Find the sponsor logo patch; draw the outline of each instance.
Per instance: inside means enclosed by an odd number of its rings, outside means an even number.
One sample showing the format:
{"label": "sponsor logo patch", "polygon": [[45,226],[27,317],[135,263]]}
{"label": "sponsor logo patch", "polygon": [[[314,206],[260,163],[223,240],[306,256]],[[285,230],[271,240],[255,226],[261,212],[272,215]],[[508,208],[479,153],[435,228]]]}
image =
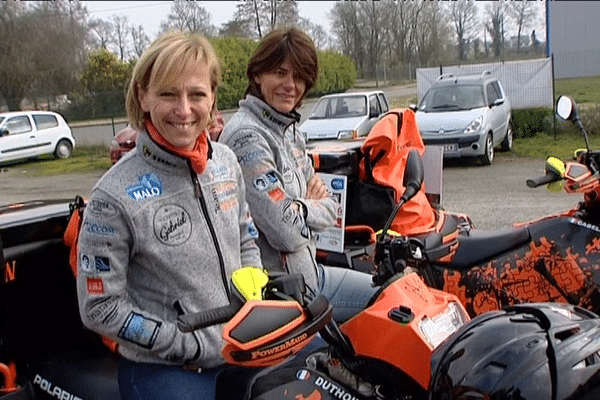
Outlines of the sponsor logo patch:
{"label": "sponsor logo patch", "polygon": [[230,147],[232,150],[236,150],[247,146],[251,144],[257,142],[258,138],[255,134],[251,133],[245,133],[238,137],[231,143]]}
{"label": "sponsor logo patch", "polygon": [[137,313],[131,312],[127,318],[120,331],[118,337],[136,344],[142,347],[149,349],[152,347],[158,335],[162,323]]}
{"label": "sponsor logo patch", "polygon": [[153,223],[154,232],[158,240],[162,242],[163,244],[171,246],[177,246],[186,242],[191,235],[192,230],[192,226],[189,213],[185,209],[178,205],[171,204],[163,206],[155,212]]}
{"label": "sponsor logo patch", "polygon": [[137,201],[146,200],[144,199],[155,197],[162,195],[163,191],[162,182],[155,173],[149,173],[140,177],[140,183],[132,186],[130,186],[125,189],[128,195],[133,199]]}
{"label": "sponsor logo patch", "polygon": [[100,295],[104,294],[103,280],[100,278],[87,278],[86,282],[87,286],[87,290],[88,294],[93,295]]}
{"label": "sponsor logo patch", "polygon": [[248,228],[248,232],[251,237],[255,239],[257,239],[259,235],[258,232],[257,228],[255,226],[253,221],[249,226]]}
{"label": "sponsor logo patch", "polygon": [[82,271],[89,272],[91,272],[91,265],[90,260],[88,256],[84,254],[82,254],[81,257],[81,262],[80,264]]}
{"label": "sponsor logo patch", "polygon": [[262,191],[266,189],[269,186],[265,177],[258,177],[254,182],[254,186],[257,190]]}
{"label": "sponsor logo patch", "polygon": [[104,200],[93,199],[88,203],[87,208],[91,213],[97,216],[112,217],[116,215],[117,213],[115,206]]}
{"label": "sponsor logo patch", "polygon": [[110,258],[106,257],[94,256],[95,263],[94,263],[96,271],[101,272],[109,272],[110,270],[110,266],[109,259]]}
{"label": "sponsor logo patch", "polygon": [[222,165],[218,166],[214,166],[211,168],[211,172],[213,176],[213,179],[223,179],[231,177],[231,174],[229,170],[226,166]]}
{"label": "sponsor logo patch", "polygon": [[277,203],[282,201],[286,198],[285,194],[281,188],[278,187],[268,192],[269,197],[275,202]]}
{"label": "sponsor logo patch", "polygon": [[115,234],[114,227],[94,222],[90,222],[87,218],[83,223],[83,229],[87,232],[91,234],[105,236],[111,236]]}
{"label": "sponsor logo patch", "polygon": [[344,187],[344,181],[343,179],[335,178],[331,181],[331,185],[332,189],[337,190],[342,190]]}
{"label": "sponsor logo patch", "polygon": [[99,321],[103,323],[107,323],[111,321],[117,315],[118,307],[118,297],[109,297],[107,298],[102,298],[98,299],[90,306],[90,310],[88,314],[88,319],[95,321]]}
{"label": "sponsor logo patch", "polygon": [[246,153],[241,156],[238,157],[238,162],[243,165],[245,164],[261,158],[265,156],[266,152],[263,150],[260,150],[256,151],[251,151]]}
{"label": "sponsor logo patch", "polygon": [[267,179],[272,183],[277,183],[278,181],[278,179],[275,172],[274,171],[270,171],[265,174]]}

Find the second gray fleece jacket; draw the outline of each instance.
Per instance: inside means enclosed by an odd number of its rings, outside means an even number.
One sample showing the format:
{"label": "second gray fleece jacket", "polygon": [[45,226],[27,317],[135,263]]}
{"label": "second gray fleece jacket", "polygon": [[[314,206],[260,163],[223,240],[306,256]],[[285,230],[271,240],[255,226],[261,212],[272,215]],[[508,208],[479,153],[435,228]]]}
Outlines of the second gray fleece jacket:
{"label": "second gray fleece jacket", "polygon": [[[239,104],[239,109],[226,125],[218,141],[229,146],[237,156],[242,169],[246,187],[246,198],[259,233],[258,244],[260,248],[263,267],[272,270],[303,274],[306,282],[312,289],[317,289],[316,254],[313,232],[333,226],[336,219],[338,205],[332,197],[321,200],[306,200],[307,183],[315,173],[310,159],[306,152],[305,142],[296,128],[297,120],[292,114],[285,115],[278,112],[260,99],[248,94]],[[292,205],[296,203],[302,206],[297,212]]]}

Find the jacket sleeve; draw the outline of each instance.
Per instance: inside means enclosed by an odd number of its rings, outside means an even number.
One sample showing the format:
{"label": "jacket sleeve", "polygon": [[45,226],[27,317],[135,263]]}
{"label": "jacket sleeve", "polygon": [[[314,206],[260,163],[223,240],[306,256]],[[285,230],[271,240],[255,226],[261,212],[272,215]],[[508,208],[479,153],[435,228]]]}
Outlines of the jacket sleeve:
{"label": "jacket sleeve", "polygon": [[[297,199],[304,205],[306,212],[306,223],[312,230],[317,231],[332,227],[335,224],[339,206],[339,204],[331,197],[319,200]],[[302,158],[299,163],[301,166],[301,170],[305,178],[305,182],[309,182],[312,177],[316,174],[312,164],[312,161],[306,151],[304,139],[297,139],[302,141],[301,147],[302,151]]]}
{"label": "jacket sleeve", "polygon": [[236,173],[239,191],[238,194],[238,201],[240,205],[240,213],[239,217],[240,225],[240,238],[241,266],[253,266],[262,268],[262,264],[260,256],[260,251],[258,246],[255,241],[258,237],[258,232],[254,223],[246,197],[246,187],[241,169],[236,162]]}
{"label": "jacket sleeve", "polygon": [[[258,132],[250,127],[235,132],[228,139],[228,145],[233,144],[232,149],[236,154],[242,169],[246,186],[246,197],[254,220],[261,233],[273,248],[283,252],[296,252],[311,242],[311,227],[308,221],[320,219],[330,219],[332,226],[335,216],[335,211],[328,213],[327,202],[335,203],[332,198],[322,202],[324,206],[318,205],[316,201],[303,201],[302,196],[293,196],[290,190],[286,189],[286,184],[300,183],[303,187],[297,188],[296,193],[306,194],[306,183],[303,169],[299,170],[291,166],[284,166],[284,171],[278,171],[276,156],[265,138]],[[320,228],[320,224],[316,224],[315,228]],[[243,146],[237,144],[243,142]]]}
{"label": "jacket sleeve", "polygon": [[[202,347],[220,344],[219,330],[210,328],[199,334],[181,332],[173,321],[168,321],[134,302],[127,292],[127,275],[131,253],[135,240],[131,221],[115,200],[108,194],[96,188],[92,193],[85,211],[79,237],[77,287],[80,315],[85,326],[95,332],[114,339],[139,353],[157,356],[169,362],[180,363],[190,363],[202,365],[203,361],[198,359]],[[92,209],[90,204],[103,204],[110,214]],[[200,344],[199,337],[208,342]]]}

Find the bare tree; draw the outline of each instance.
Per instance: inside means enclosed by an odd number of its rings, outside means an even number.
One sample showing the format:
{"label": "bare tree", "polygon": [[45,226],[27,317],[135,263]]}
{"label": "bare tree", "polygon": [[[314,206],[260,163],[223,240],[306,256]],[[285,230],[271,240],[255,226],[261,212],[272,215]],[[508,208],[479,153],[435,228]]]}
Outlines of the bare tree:
{"label": "bare tree", "polygon": [[295,0],[291,1],[270,0],[270,15],[272,15],[270,26],[271,30],[278,27],[290,27],[294,26],[298,27],[300,19],[298,5]]}
{"label": "bare tree", "polygon": [[380,11],[385,6],[383,0],[380,2],[359,2],[359,19],[363,21],[362,25],[365,33],[365,39],[367,60],[371,74],[376,80],[376,86],[379,82],[379,79],[377,67],[380,63],[381,56],[385,41],[387,30],[387,19],[388,13]]}
{"label": "bare tree", "polygon": [[317,24],[313,24],[309,19],[301,18],[299,22],[300,28],[308,34],[312,38],[316,48],[321,50],[326,49],[329,43],[329,36],[325,30],[321,25]]}
{"label": "bare tree", "polygon": [[489,20],[485,25],[487,32],[491,35],[493,53],[495,57],[501,57],[504,45],[504,34],[505,6],[503,1],[497,2],[487,3],[485,7],[485,12]]}
{"label": "bare tree", "polygon": [[216,29],[211,23],[211,18],[210,14],[205,8],[201,6],[199,2],[180,0],[175,0],[165,21],[161,23],[161,32],[167,31],[173,29],[183,31],[200,33],[207,36],[214,36]]}
{"label": "bare tree", "polygon": [[238,3],[234,17],[238,27],[242,26],[250,28],[254,37],[262,38],[267,33],[277,27],[292,26],[300,26],[298,22],[300,19],[296,1],[265,0],[248,0]]}
{"label": "bare tree", "polygon": [[131,27],[130,31],[132,39],[132,44],[134,57],[139,58],[143,53],[150,43],[150,38],[146,34],[142,25],[137,26],[139,27]]}
{"label": "bare tree", "polygon": [[89,31],[94,41],[99,48],[106,49],[108,50],[110,45],[114,44],[114,32],[112,23],[101,19],[93,19],[89,21]]}
{"label": "bare tree", "polygon": [[465,60],[468,52],[468,44],[475,31],[477,22],[477,9],[474,1],[465,0],[451,1],[450,9],[450,13],[452,21],[453,30],[456,35],[458,47],[458,56],[460,60]]}
{"label": "bare tree", "polygon": [[255,37],[262,38],[262,29],[258,11],[259,5],[255,0],[248,1],[239,2],[236,6],[236,10],[233,17],[233,21],[227,24],[227,28],[234,36],[247,37]]}
{"label": "bare tree", "polygon": [[32,73],[33,63],[32,44],[30,40],[24,41],[19,39],[23,37],[27,37],[28,29],[34,27],[26,23],[26,3],[9,1],[8,2],[2,1],[0,4],[0,37],[4,38],[0,42],[0,52],[2,56],[0,60],[0,92],[3,96],[7,104],[9,110],[18,110],[20,102],[36,77]]}
{"label": "bare tree", "polygon": [[511,19],[517,27],[517,52],[520,52],[521,42],[521,37],[524,29],[526,29],[537,16],[537,3],[530,1],[515,1],[507,3],[507,12]]}
{"label": "bare tree", "polygon": [[249,38],[253,37],[252,25],[250,21],[242,19],[234,19],[222,25],[219,31],[219,35],[225,37],[229,36],[232,37]]}
{"label": "bare tree", "polygon": [[122,15],[113,15],[112,22],[114,29],[115,44],[116,44],[120,61],[124,61],[127,55],[128,46],[127,42],[127,38],[130,32],[130,25],[127,17]]}
{"label": "bare tree", "polygon": [[412,30],[416,33],[416,38],[414,42],[417,54],[416,59],[416,64],[422,66],[427,66],[439,64],[442,60],[443,56],[443,49],[448,40],[449,27],[445,20],[446,10],[439,3],[433,2],[422,2],[420,6],[420,11]]}
{"label": "bare tree", "polygon": [[[31,39],[36,42],[37,51],[35,60],[37,73],[35,88],[45,94],[62,94],[70,92],[78,83],[78,73],[83,67],[87,56],[86,47],[88,40],[88,34],[86,22],[87,18],[87,12],[81,3],[63,0],[50,2],[37,2],[31,11],[31,15],[37,23],[35,37]],[[40,20],[45,22],[40,24]],[[49,53],[48,49],[53,49]]]}
{"label": "bare tree", "polygon": [[336,38],[336,42],[339,49],[343,54],[352,57],[357,67],[357,71],[361,74],[364,68],[364,38],[361,23],[359,19],[359,15],[357,2],[337,2],[334,6],[330,13],[330,18],[332,25],[332,32]]}

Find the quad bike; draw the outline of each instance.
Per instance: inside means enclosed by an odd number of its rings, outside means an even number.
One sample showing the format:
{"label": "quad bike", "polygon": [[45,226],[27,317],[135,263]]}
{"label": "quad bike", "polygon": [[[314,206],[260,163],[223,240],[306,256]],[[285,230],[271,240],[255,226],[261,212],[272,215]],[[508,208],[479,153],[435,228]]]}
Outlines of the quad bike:
{"label": "quad bike", "polygon": [[[252,275],[252,282],[261,284],[257,287],[239,286],[240,300],[226,307],[199,314],[179,316],[179,329],[188,330],[228,321],[224,328],[224,358],[231,364],[263,368],[248,392],[251,399],[357,399],[366,398],[347,376],[359,377],[371,387],[370,398],[426,398],[430,379],[431,356],[434,349],[470,318],[456,296],[427,287],[417,274],[392,276],[385,281],[363,312],[338,327],[331,320],[331,307],[323,297],[306,295],[301,276],[287,275],[259,279]],[[37,201],[0,207],[0,251],[3,276],[0,295],[0,399],[103,399],[118,399],[117,365],[120,356],[107,346],[109,342],[83,327],[77,304],[74,275],[70,263],[71,248],[65,245],[64,236],[69,222],[82,210],[83,198],[72,200]],[[332,345],[320,357],[310,354],[312,362],[306,365],[304,357],[289,358],[301,351],[318,333]],[[419,187],[422,177],[417,174],[408,184],[407,198]],[[327,369],[332,360],[338,360],[336,374]],[[302,364],[301,372],[288,373],[297,366],[296,360]]]}
{"label": "quad bike", "polygon": [[600,152],[591,150],[586,132],[579,119],[574,101],[564,96],[558,100],[557,115],[575,123],[586,141],[587,148],[576,153],[575,161],[564,162],[551,156],[546,162],[546,174],[542,177],[526,181],[531,188],[546,184],[550,186],[557,185],[568,193],[584,193],[584,199],[575,208],[556,215],[550,215],[501,230],[476,230],[468,217],[439,210],[437,228],[423,234],[405,235],[388,232],[390,217],[387,226],[380,235],[361,250],[351,249],[361,257],[349,258],[330,253],[322,255],[322,261],[357,269],[376,270],[382,280],[409,267],[420,274],[429,286],[454,294],[459,298],[471,316],[521,303],[559,302],[572,304],[598,313],[600,309],[600,212]]}

